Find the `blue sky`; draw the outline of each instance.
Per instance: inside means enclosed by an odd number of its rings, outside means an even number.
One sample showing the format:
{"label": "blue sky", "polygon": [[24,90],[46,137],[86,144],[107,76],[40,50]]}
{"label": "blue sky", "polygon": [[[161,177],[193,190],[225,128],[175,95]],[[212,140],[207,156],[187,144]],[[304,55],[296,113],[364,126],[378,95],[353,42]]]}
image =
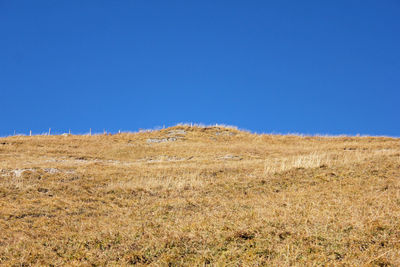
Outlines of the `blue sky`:
{"label": "blue sky", "polygon": [[75,133],[106,130],[115,132],[119,130],[132,131],[183,122],[194,122],[208,124],[223,123],[258,132],[321,134],[360,134],[400,136],[400,4],[399,0],[371,1],[284,1],[88,1],[12,1],[0,0],[0,136],[18,133],[41,133],[50,128],[59,133],[70,130]]}

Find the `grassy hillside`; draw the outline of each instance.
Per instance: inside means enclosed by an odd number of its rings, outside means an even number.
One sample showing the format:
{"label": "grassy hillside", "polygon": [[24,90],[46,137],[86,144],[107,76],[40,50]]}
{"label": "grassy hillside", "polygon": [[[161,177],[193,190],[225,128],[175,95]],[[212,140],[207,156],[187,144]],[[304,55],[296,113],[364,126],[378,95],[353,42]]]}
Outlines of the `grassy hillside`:
{"label": "grassy hillside", "polygon": [[161,266],[167,265],[178,266],[208,265],[217,266],[310,266],[314,265],[373,266],[400,266],[400,139],[380,137],[320,137],[268,135],[258,135],[223,127],[199,127],[178,126],[157,131],[128,134],[81,136],[19,136],[0,138],[0,264],[7,266],[51,265],[118,266],[131,264]]}

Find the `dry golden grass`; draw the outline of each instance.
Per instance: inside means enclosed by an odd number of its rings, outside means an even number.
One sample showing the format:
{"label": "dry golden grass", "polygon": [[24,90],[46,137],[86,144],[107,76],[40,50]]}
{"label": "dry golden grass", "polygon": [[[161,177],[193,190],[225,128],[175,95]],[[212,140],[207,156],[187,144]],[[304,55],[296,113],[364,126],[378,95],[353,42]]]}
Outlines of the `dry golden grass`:
{"label": "dry golden grass", "polygon": [[315,137],[287,135],[258,135],[225,127],[191,127],[183,125],[157,131],[89,136],[19,136],[0,138],[0,264],[7,266],[49,265],[100,266],[149,265],[158,266],[363,266],[400,266],[400,139],[377,137]]}

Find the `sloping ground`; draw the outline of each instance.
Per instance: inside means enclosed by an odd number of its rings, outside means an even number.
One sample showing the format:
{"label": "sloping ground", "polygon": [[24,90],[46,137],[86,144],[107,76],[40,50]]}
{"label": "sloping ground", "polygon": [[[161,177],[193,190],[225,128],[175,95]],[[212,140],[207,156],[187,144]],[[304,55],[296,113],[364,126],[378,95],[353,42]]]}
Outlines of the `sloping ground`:
{"label": "sloping ground", "polygon": [[230,128],[178,126],[157,131],[127,134],[84,136],[44,136],[0,138],[0,264],[7,266],[50,265],[117,266],[130,264],[186,266],[201,265],[258,266],[262,265],[281,266],[341,265],[346,266],[400,266],[400,139],[373,137],[312,137],[269,135],[256,135]]}

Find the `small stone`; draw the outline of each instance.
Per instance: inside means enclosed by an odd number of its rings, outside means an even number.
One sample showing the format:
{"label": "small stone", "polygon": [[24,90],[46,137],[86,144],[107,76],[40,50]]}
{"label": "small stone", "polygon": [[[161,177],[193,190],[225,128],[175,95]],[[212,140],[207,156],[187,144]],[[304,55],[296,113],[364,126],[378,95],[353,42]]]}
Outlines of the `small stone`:
{"label": "small stone", "polygon": [[53,174],[60,172],[58,169],[54,168],[44,168],[44,171],[48,173]]}

